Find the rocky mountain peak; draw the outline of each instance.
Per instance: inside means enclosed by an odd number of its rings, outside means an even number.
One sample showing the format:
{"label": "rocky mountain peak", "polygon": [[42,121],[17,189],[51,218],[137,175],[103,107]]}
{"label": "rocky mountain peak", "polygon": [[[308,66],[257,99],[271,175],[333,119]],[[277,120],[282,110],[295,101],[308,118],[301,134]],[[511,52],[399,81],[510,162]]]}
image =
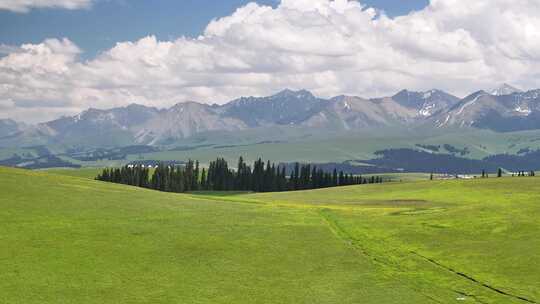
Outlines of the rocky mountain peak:
{"label": "rocky mountain peak", "polygon": [[491,90],[490,93],[492,95],[499,96],[510,95],[515,93],[519,93],[523,92],[523,91],[510,85],[506,83],[505,83],[500,86],[496,88]]}

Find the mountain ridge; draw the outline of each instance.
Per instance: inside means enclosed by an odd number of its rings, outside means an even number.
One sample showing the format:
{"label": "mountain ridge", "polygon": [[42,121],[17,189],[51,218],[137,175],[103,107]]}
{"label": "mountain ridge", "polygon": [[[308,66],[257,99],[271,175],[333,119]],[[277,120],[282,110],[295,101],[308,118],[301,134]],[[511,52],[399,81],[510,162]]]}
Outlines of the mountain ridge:
{"label": "mountain ridge", "polygon": [[136,104],[110,109],[88,109],[74,116],[67,116],[47,122],[30,126],[19,124],[10,120],[0,121],[0,138],[9,136],[14,144],[19,139],[25,142],[32,141],[72,144],[89,144],[98,146],[105,144],[133,144],[166,145],[206,132],[233,132],[243,130],[278,126],[299,127],[335,132],[372,129],[382,127],[433,128],[469,128],[488,129],[500,132],[535,129],[540,129],[540,90],[518,91],[505,87],[507,91],[501,90],[496,93],[509,92],[504,95],[497,95],[481,90],[461,99],[443,91],[435,89],[423,92],[401,90],[393,96],[367,99],[362,97],[342,95],[327,99],[318,97],[306,90],[293,90],[287,89],[266,97],[242,97],[221,105],[210,105],[192,101],[175,104],[171,107],[162,109]]}

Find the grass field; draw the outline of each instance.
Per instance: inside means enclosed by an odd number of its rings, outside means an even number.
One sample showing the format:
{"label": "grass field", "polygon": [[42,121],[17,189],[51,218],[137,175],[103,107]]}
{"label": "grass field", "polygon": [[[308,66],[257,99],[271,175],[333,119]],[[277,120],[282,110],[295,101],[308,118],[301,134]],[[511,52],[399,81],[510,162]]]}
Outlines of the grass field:
{"label": "grass field", "polygon": [[246,194],[202,193],[195,195],[170,194],[99,182],[85,178],[39,172],[0,168],[0,296],[0,303],[459,303],[538,303],[540,299],[540,178],[509,178],[466,181],[425,181],[349,187],[290,193]]}
{"label": "grass field", "polygon": [[103,168],[83,168],[75,169],[67,168],[63,169],[62,168],[58,169],[47,169],[42,171],[48,173],[68,176],[84,178],[93,179],[99,174],[103,172]]}

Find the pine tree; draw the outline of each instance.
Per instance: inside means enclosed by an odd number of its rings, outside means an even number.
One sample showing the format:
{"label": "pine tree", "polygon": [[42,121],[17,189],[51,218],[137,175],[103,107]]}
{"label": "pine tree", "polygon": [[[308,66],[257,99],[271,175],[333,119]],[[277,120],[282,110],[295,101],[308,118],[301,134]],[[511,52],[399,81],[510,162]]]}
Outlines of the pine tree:
{"label": "pine tree", "polygon": [[195,164],[195,168],[193,176],[192,185],[192,191],[196,191],[199,190],[200,186],[199,178],[200,171],[199,173],[200,167],[199,169],[200,164],[199,161],[196,161]]}
{"label": "pine tree", "polygon": [[204,168],[203,167],[201,175],[200,188],[202,190],[209,190],[207,189],[206,174],[206,169]]}
{"label": "pine tree", "polygon": [[311,171],[311,177],[309,183],[308,182],[309,188],[314,189],[318,187],[319,180],[318,182],[318,180],[317,167],[315,166],[314,165]]}
{"label": "pine tree", "polygon": [[280,184],[279,191],[286,191],[287,189],[287,184],[286,167],[284,166],[282,166],[281,171],[280,180]]}
{"label": "pine tree", "polygon": [[274,163],[272,163],[271,170],[271,184],[270,186],[271,190],[269,190],[273,192],[277,191],[278,185],[278,176],[276,168]]}
{"label": "pine tree", "polygon": [[295,165],[293,175],[293,190],[297,190],[300,189],[300,181],[299,183],[300,175],[300,166],[298,162],[296,162]]}
{"label": "pine tree", "polygon": [[[272,163],[268,160],[265,164],[261,158],[254,162],[253,169],[245,164],[240,156],[237,171],[228,168],[228,164],[224,158],[218,158],[210,163],[208,167],[201,170],[199,162],[190,160],[184,166],[168,165],[161,163],[156,167],[151,177],[149,169],[139,165],[132,165],[119,168],[105,168],[96,178],[97,180],[149,188],[154,190],[179,193],[199,190],[220,191],[244,191],[248,190],[259,192],[281,191],[307,189],[312,189],[368,183],[383,183],[383,178],[379,176],[371,176],[368,180],[360,175],[346,174],[342,171],[338,173],[335,167],[332,172],[327,172],[314,165],[296,163],[290,177],[287,177],[287,167]],[[534,176],[534,171],[529,172],[519,171],[520,176]]]}
{"label": "pine tree", "polygon": [[244,177],[244,171],[245,166],[244,161],[242,156],[240,156],[239,159],[237,167],[237,171],[236,184],[237,189],[241,190],[245,190]]}

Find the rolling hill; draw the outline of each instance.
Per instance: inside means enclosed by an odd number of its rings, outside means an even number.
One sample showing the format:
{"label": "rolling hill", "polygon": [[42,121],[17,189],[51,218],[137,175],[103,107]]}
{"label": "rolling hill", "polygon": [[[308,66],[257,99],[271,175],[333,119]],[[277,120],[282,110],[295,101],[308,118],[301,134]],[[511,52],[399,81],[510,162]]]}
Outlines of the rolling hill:
{"label": "rolling hill", "polygon": [[453,303],[457,301],[472,303],[537,303],[540,299],[540,243],[538,221],[540,184],[536,178],[508,178],[468,181],[452,181],[397,183],[275,194],[201,194],[177,195],[97,182],[88,179],[0,167],[0,182],[3,194],[0,198],[0,259],[2,266],[0,281],[1,298],[3,302],[46,303],[172,303]]}

